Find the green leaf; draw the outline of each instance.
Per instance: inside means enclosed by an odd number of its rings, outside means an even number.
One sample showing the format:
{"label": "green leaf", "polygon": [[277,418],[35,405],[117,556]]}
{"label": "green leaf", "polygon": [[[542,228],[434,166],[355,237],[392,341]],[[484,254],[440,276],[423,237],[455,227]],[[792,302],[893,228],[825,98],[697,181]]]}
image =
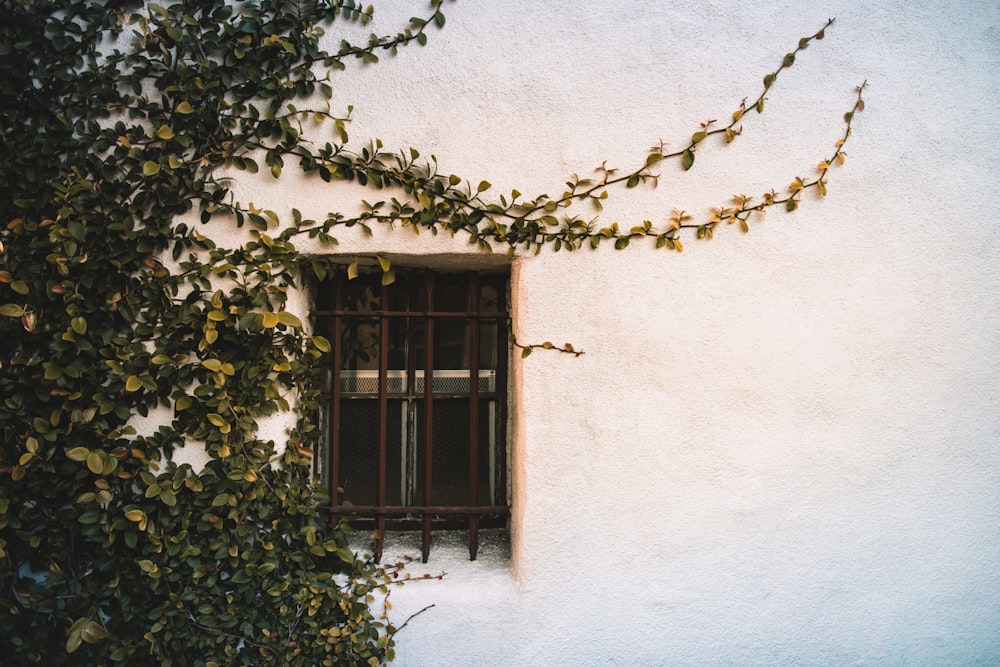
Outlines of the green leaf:
{"label": "green leaf", "polygon": [[71,319],[71,327],[74,332],[79,335],[85,334],[87,330],[87,321],[83,316],[78,316]]}
{"label": "green leaf", "polygon": [[682,155],[682,166],[685,171],[690,170],[694,163],[695,157],[693,151],[689,150],[685,150]]}
{"label": "green leaf", "polygon": [[332,349],[329,340],[322,336],[313,336],[312,341],[313,345],[321,352],[326,353],[330,353]]}
{"label": "green leaf", "polygon": [[106,629],[101,625],[94,621],[88,621],[81,630],[81,636],[85,642],[92,644],[96,644],[99,640],[107,638],[109,635]]}
{"label": "green leaf", "polygon": [[219,359],[213,358],[202,360],[201,365],[204,367],[213,372],[217,372],[221,371],[222,363]]}
{"label": "green leaf", "polygon": [[29,289],[25,281],[21,280],[16,280],[10,283],[10,288],[15,292],[22,295],[26,295],[29,293]]}
{"label": "green leaf", "polygon": [[479,183],[477,190],[477,194],[483,192],[487,190],[492,187],[490,182],[484,180]]}
{"label": "green leaf", "polygon": [[23,307],[17,304],[10,303],[6,304],[0,305],[0,315],[17,318],[22,316],[24,313]]}
{"label": "green leaf", "polygon": [[162,502],[166,505],[171,507],[176,506],[177,502],[176,496],[173,491],[169,488],[163,488],[160,493],[159,496]]}
{"label": "green leaf", "polygon": [[695,144],[699,143],[704,140],[707,136],[707,132],[703,131],[698,131],[693,134],[691,140],[692,143]]}
{"label": "green leaf", "polygon": [[95,451],[90,451],[87,456],[86,463],[89,470],[95,474],[102,474],[104,467],[104,458],[101,454],[101,452]]}
{"label": "green leaf", "polygon": [[295,329],[301,329],[303,325],[299,317],[288,311],[280,311],[277,315],[280,323]]}
{"label": "green leaf", "polygon": [[90,449],[80,446],[72,449],[67,452],[66,455],[70,460],[77,462],[85,462],[90,453]]}

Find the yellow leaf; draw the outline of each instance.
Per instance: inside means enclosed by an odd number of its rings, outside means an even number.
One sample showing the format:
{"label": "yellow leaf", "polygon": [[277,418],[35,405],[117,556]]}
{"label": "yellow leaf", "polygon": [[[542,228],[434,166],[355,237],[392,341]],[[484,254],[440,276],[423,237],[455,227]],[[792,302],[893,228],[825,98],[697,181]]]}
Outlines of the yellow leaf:
{"label": "yellow leaf", "polygon": [[278,314],[273,312],[265,312],[263,315],[262,324],[264,328],[274,328],[279,323],[280,319]]}
{"label": "yellow leaf", "polygon": [[66,455],[71,461],[81,462],[85,461],[90,452],[86,447],[79,446],[72,449],[67,452]]}
{"label": "yellow leaf", "polygon": [[130,375],[126,380],[125,389],[128,392],[133,392],[138,390],[142,385],[142,381],[139,377],[134,375]]}
{"label": "yellow leaf", "polygon": [[297,316],[290,312],[286,311],[282,311],[277,314],[279,322],[293,328],[302,328],[302,322]]}

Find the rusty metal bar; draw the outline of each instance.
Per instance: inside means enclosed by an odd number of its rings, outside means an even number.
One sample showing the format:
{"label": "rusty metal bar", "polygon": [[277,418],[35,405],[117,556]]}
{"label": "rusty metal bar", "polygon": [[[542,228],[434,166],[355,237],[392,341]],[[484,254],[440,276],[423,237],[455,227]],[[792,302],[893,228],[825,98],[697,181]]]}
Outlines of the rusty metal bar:
{"label": "rusty metal bar", "polygon": [[[425,329],[424,390],[423,394],[424,408],[424,441],[423,446],[424,468],[423,493],[425,506],[432,506],[433,466],[433,404],[434,320],[430,313],[433,307],[434,274],[428,271],[424,276],[424,285],[426,302]],[[422,520],[422,562],[427,563],[429,556],[431,534],[431,514],[424,510]]]}
{"label": "rusty metal bar", "polygon": [[[342,349],[341,318],[338,314],[333,317],[332,332],[332,369],[330,399],[331,401],[329,431],[330,442],[329,467],[331,498],[335,504],[340,501],[340,430],[339,426],[341,413],[340,394],[341,385],[340,380]],[[341,310],[343,298],[342,282],[339,278],[335,280],[334,304],[337,311]],[[330,514],[331,527],[336,527],[339,517],[335,514]]]}
{"label": "rusty metal bar", "polygon": [[[378,309],[370,310],[333,309],[335,310],[321,310],[313,311],[313,315],[319,317],[371,315],[376,316],[384,316],[392,318],[408,318],[414,315],[412,311],[394,311]],[[505,312],[439,311],[420,312],[420,314],[438,319],[467,319],[490,320],[509,314]]]}
{"label": "rusty metal bar", "polygon": [[[474,506],[479,504],[478,491],[479,463],[479,370],[480,320],[472,317],[469,321],[470,330],[469,369],[470,378],[469,393],[469,504]],[[476,560],[478,549],[478,515],[473,514],[469,515],[469,546],[470,560]],[[479,311],[480,275],[474,272],[470,277],[469,286],[469,310],[474,313]]]}
{"label": "rusty metal bar", "polygon": [[[387,425],[388,363],[389,341],[389,318],[383,315],[379,319],[379,338],[378,419],[377,482],[376,505],[382,509],[387,505],[386,481],[387,465]],[[375,552],[374,556],[377,563],[381,559],[384,541],[385,519],[384,513],[380,510],[376,516]],[[384,308],[388,298],[388,290],[384,285],[381,290],[381,303]]]}
{"label": "rusty metal bar", "polygon": [[472,506],[468,507],[458,506],[390,506],[366,505],[337,505],[325,508],[334,513],[357,515],[367,514],[373,516],[377,514],[392,515],[419,514],[438,515],[465,515],[508,514],[510,509],[506,505]]}
{"label": "rusty metal bar", "polygon": [[[507,399],[508,363],[509,347],[506,315],[502,317],[498,314],[496,321],[496,352],[497,356],[496,383],[494,388],[498,424],[497,433],[497,463],[499,472],[497,483],[500,496],[506,504],[509,500],[507,483],[507,440],[506,436],[507,422]],[[498,296],[497,310],[506,313],[507,286],[506,281],[497,281],[496,289]],[[492,497],[491,502],[497,502],[497,497]]]}

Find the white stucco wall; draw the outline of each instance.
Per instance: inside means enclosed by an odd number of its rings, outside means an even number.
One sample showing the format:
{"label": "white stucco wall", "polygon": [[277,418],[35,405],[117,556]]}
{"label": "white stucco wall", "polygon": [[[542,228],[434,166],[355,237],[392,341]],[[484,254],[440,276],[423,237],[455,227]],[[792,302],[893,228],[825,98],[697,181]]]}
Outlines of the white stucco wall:
{"label": "white stucco wall", "polygon": [[[388,145],[436,154],[444,171],[493,182],[496,191],[560,192],[569,173],[587,174],[600,163],[631,168],[660,137],[678,147],[704,119],[725,118],[798,41],[835,15],[838,22],[780,78],[761,117],[748,113],[744,135],[729,147],[706,141],[691,173],[668,164],[659,188],[613,193],[604,220],[664,222],[673,206],[701,215],[734,193],[780,189],[831,153],[857,84],[868,79],[867,106],[824,201],[810,196],[795,214],[772,213],[748,235],[722,228],[711,242],[688,241],[682,255],[639,243],[622,252],[545,253],[516,261],[512,282],[517,337],[524,342],[570,341],[586,355],[537,354],[515,364],[513,551],[468,562],[461,547],[435,549],[426,570],[448,576],[393,592],[395,619],[434,603],[398,636],[398,665],[557,665],[1000,664],[1000,234],[990,202],[1000,186],[1000,6],[993,2],[708,1],[462,2],[445,6],[449,23],[424,49],[409,48],[375,68],[353,67],[335,79],[339,98],[356,106],[351,138],[379,137]],[[316,216],[355,200],[349,190],[263,180],[243,183],[245,198],[282,212],[292,205]],[[396,231],[368,241],[341,235],[343,252],[468,253],[466,242]],[[375,30],[390,31],[425,7],[422,2],[378,2]]]}

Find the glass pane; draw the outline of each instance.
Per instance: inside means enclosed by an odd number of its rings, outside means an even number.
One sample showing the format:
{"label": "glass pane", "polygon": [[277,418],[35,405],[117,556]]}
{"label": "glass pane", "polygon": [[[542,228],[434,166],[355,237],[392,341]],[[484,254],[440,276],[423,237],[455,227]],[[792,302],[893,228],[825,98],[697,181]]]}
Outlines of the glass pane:
{"label": "glass pane", "polygon": [[500,473],[506,465],[504,448],[500,445],[500,416],[496,408],[496,399],[484,399],[480,401],[479,424],[479,464],[478,505],[506,505],[506,487],[501,485],[502,481]]}
{"label": "glass pane", "polygon": [[441,275],[436,282],[434,292],[434,310],[442,312],[468,312],[469,305],[467,276]]}
{"label": "glass pane", "polygon": [[482,276],[482,282],[479,298],[479,312],[488,313],[497,312],[499,302],[498,285],[489,276]]}
{"label": "glass pane", "polygon": [[[480,335],[479,366],[480,369],[486,369],[497,370],[497,343],[498,327],[496,322],[484,321],[480,323],[479,337]],[[484,390],[481,386],[480,391]]]}
{"label": "glass pane", "polygon": [[468,414],[468,399],[439,399],[434,402],[433,427],[432,475],[433,483],[432,495],[434,505],[468,506],[470,500],[469,495],[468,472],[469,463],[468,448],[469,423]]}
{"label": "glass pane", "polygon": [[[379,318],[343,317],[341,337],[341,391],[349,393],[370,393],[377,394],[381,327]],[[406,370],[407,366],[408,344],[408,319],[393,318],[388,320],[389,342],[387,393],[398,394],[407,391]]]}
{"label": "glass pane", "polygon": [[413,477],[410,484],[411,495],[409,505],[423,505],[425,500],[424,496],[425,454],[425,418],[426,413],[424,401],[420,399],[413,400],[415,418],[413,427],[414,431],[413,467],[412,465]]}
{"label": "glass pane", "polygon": [[[351,317],[343,317],[341,331],[341,370],[378,370],[379,334],[379,321],[373,318]],[[344,388],[346,392],[356,390]]]}
{"label": "glass pane", "polygon": [[478,454],[479,462],[477,478],[478,486],[476,500],[471,499],[469,481],[469,400],[462,398],[450,399],[439,399],[434,402],[433,429],[432,473],[433,485],[433,504],[461,506],[476,505],[492,505],[496,500],[505,505],[506,489],[500,488],[499,481],[502,449],[497,446],[498,418],[494,400],[480,400],[479,420]]}
{"label": "glass pane", "polygon": [[371,274],[363,274],[352,280],[347,280],[345,276],[341,281],[344,293],[343,306],[344,310],[366,312],[374,311],[381,309],[381,289],[380,278]]}
{"label": "glass pane", "polygon": [[434,333],[434,368],[446,370],[451,369],[469,369],[468,343],[469,337],[469,320],[442,319],[435,322]]}
{"label": "glass pane", "polygon": [[[372,505],[377,503],[378,468],[378,401],[374,399],[342,399],[341,404],[340,437],[340,477],[339,484],[344,490],[344,499],[356,505]],[[386,498],[389,505],[400,505],[404,496],[403,482],[406,459],[403,450],[406,440],[406,427],[407,423],[404,400],[389,400],[387,404],[386,439]]]}
{"label": "glass pane", "polygon": [[405,402],[401,400],[388,400],[387,406],[386,487],[386,501],[388,505],[404,505],[405,492],[404,483],[406,477],[404,470],[407,460],[405,449],[407,443]]}
{"label": "glass pane", "polygon": [[344,489],[343,499],[357,505],[371,505],[376,503],[378,426],[378,405],[376,400],[355,400],[341,400],[341,416],[339,428],[340,446],[339,486]]}

